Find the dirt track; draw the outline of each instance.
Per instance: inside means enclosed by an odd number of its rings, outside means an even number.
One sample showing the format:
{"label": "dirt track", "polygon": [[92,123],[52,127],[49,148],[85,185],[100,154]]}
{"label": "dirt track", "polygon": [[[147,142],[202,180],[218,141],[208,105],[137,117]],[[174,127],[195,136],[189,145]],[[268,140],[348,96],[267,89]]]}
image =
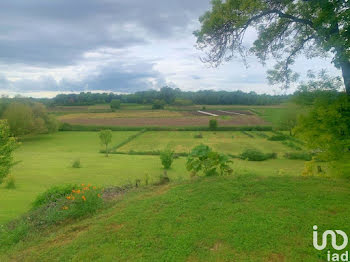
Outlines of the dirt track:
{"label": "dirt track", "polygon": [[[88,125],[115,126],[207,126],[209,121],[212,118],[204,116],[198,117],[190,117],[168,118],[111,118],[107,119],[101,118],[76,118],[66,119],[63,121],[71,124]],[[255,115],[236,115],[229,119],[218,119],[219,126],[235,126],[264,125],[269,124]]]}

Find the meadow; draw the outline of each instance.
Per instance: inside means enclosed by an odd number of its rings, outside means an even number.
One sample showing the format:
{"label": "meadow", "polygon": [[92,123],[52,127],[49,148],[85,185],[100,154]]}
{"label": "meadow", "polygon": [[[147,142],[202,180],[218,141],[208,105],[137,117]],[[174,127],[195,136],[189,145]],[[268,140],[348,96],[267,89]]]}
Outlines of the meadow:
{"label": "meadow", "polygon": [[[8,221],[22,214],[31,208],[31,203],[37,195],[53,185],[75,183],[89,183],[103,186],[112,185],[122,185],[128,183],[134,183],[136,179],[144,180],[149,175],[150,182],[156,181],[163,170],[158,156],[145,155],[111,154],[108,158],[99,152],[101,148],[97,132],[61,132],[53,134],[43,135],[23,139],[21,146],[16,150],[15,160],[20,162],[13,169],[12,173],[16,179],[16,190],[8,190],[0,186],[0,223]],[[234,159],[233,168],[236,174],[256,173],[265,176],[284,174],[299,175],[303,168],[304,162],[300,160],[290,160],[283,158],[283,153],[294,151],[277,141],[272,142],[258,136],[256,132],[250,132],[254,137],[250,137],[241,132],[202,132],[204,138],[200,139],[193,138],[199,132],[172,132],[159,131],[155,132],[147,132],[137,137],[117,150],[121,152],[161,150],[169,147],[177,152],[188,152],[195,146],[202,143],[207,144],[217,151],[225,153],[238,154],[248,147],[260,149],[266,152],[278,152],[278,159],[259,162],[252,162]],[[172,168],[167,173],[172,180],[183,180],[190,177],[185,167],[186,158],[180,157],[174,161]],[[133,131],[119,131],[113,133],[113,137],[111,147],[118,144],[137,133]],[[72,168],[72,163],[79,158],[82,168]],[[269,136],[270,132],[261,132]]]}

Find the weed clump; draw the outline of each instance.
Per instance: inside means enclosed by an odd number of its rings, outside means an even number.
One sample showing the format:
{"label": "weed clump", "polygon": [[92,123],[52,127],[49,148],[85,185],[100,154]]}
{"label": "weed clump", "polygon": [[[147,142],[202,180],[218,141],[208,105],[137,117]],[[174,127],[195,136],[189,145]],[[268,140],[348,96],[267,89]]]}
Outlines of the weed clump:
{"label": "weed clump", "polygon": [[76,159],[76,161],[75,159],[72,165],[72,168],[81,168],[81,164],[80,159]]}

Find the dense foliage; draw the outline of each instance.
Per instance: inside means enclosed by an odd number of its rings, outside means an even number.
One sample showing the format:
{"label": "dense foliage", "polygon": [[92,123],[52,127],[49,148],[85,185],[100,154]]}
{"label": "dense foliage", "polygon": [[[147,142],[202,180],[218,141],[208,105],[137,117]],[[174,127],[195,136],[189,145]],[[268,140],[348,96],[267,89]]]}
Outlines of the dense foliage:
{"label": "dense foliage", "polygon": [[58,123],[53,116],[49,115],[44,105],[40,103],[36,102],[31,102],[27,101],[21,102],[15,100],[7,105],[1,117],[8,121],[11,131],[14,135],[19,136],[29,134],[37,134],[57,132],[58,128]]}
{"label": "dense foliage", "polygon": [[247,93],[240,91],[235,91],[231,92],[227,91],[217,91],[205,90],[194,92],[184,92],[179,89],[175,89],[164,87],[159,91],[153,90],[138,92],[131,94],[96,93],[65,94],[58,95],[49,102],[50,105],[64,105],[68,106],[77,105],[90,105],[111,103],[111,101],[117,99],[124,103],[150,104],[154,104],[156,100],[160,101],[164,104],[168,104],[178,106],[184,106],[194,104],[203,104],[216,105],[220,104],[225,105],[233,105],[237,104],[244,105],[268,105],[279,104],[289,98],[288,96],[259,95],[253,92]]}
{"label": "dense foliage", "polygon": [[11,137],[10,134],[10,130],[6,120],[0,120],[0,185],[3,181],[5,177],[6,178],[10,171],[10,170],[14,163],[12,154],[16,147],[16,142],[15,138]]}
{"label": "dense foliage", "polygon": [[313,106],[308,113],[300,116],[298,120],[298,125],[295,127],[294,132],[305,141],[307,146],[318,154],[321,159],[328,160],[335,160],[341,158],[344,154],[350,150],[350,103],[348,95],[342,94],[344,95],[332,96],[321,96],[316,99]]}
{"label": "dense foliage", "polygon": [[209,147],[202,144],[193,148],[187,159],[186,167],[188,171],[192,172],[192,175],[197,175],[199,172],[206,176],[221,175],[227,175],[232,173],[233,171],[230,165],[232,162],[227,155],[218,153],[214,151]]}
{"label": "dense foliage", "polygon": [[244,38],[249,30],[256,29],[259,34],[249,51],[253,53],[264,63],[272,56],[276,59],[277,63],[273,70],[269,70],[269,79],[272,84],[282,83],[284,87],[288,87],[292,81],[297,80],[297,75],[293,73],[290,67],[294,62],[296,57],[303,53],[309,58],[323,56],[329,52],[333,53],[333,64],[342,71],[347,94],[350,95],[350,38],[350,16],[349,1],[336,0],[332,1],[325,0],[293,1],[259,0],[229,0],[225,1],[219,0],[214,0],[210,11],[206,12],[200,19],[201,29],[195,32],[197,39],[198,47],[207,51],[208,55],[205,61],[217,65],[226,60],[232,59],[236,54],[240,54],[244,59],[247,55],[247,50]]}

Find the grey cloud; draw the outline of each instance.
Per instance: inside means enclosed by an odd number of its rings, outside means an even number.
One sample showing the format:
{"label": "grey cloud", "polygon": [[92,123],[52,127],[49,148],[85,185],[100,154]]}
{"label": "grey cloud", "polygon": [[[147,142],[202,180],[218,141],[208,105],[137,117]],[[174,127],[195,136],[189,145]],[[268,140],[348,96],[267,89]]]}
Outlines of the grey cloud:
{"label": "grey cloud", "polygon": [[29,1],[17,0],[2,0],[0,4],[0,63],[18,63],[43,66],[60,66],[73,64],[78,61],[85,52],[104,47],[123,48],[135,45],[141,45],[147,42],[149,37],[158,37],[165,38],[169,37],[175,32],[184,28],[206,10],[209,0],[183,0],[173,1],[155,0],[151,1],[139,0],[43,0],[33,0]]}
{"label": "grey cloud", "polygon": [[[50,76],[42,77],[38,79],[24,79],[13,81],[11,81],[0,75],[0,90],[9,90],[20,93],[52,91],[67,92],[102,90],[116,92],[123,92],[127,93],[145,90],[160,85],[164,85],[166,82],[160,73],[152,69],[153,65],[149,63],[141,63],[134,66],[127,66],[122,70],[120,65],[112,64],[99,69],[99,73],[92,75],[80,80],[64,79],[57,81]],[[155,80],[155,84],[150,79]]]}

